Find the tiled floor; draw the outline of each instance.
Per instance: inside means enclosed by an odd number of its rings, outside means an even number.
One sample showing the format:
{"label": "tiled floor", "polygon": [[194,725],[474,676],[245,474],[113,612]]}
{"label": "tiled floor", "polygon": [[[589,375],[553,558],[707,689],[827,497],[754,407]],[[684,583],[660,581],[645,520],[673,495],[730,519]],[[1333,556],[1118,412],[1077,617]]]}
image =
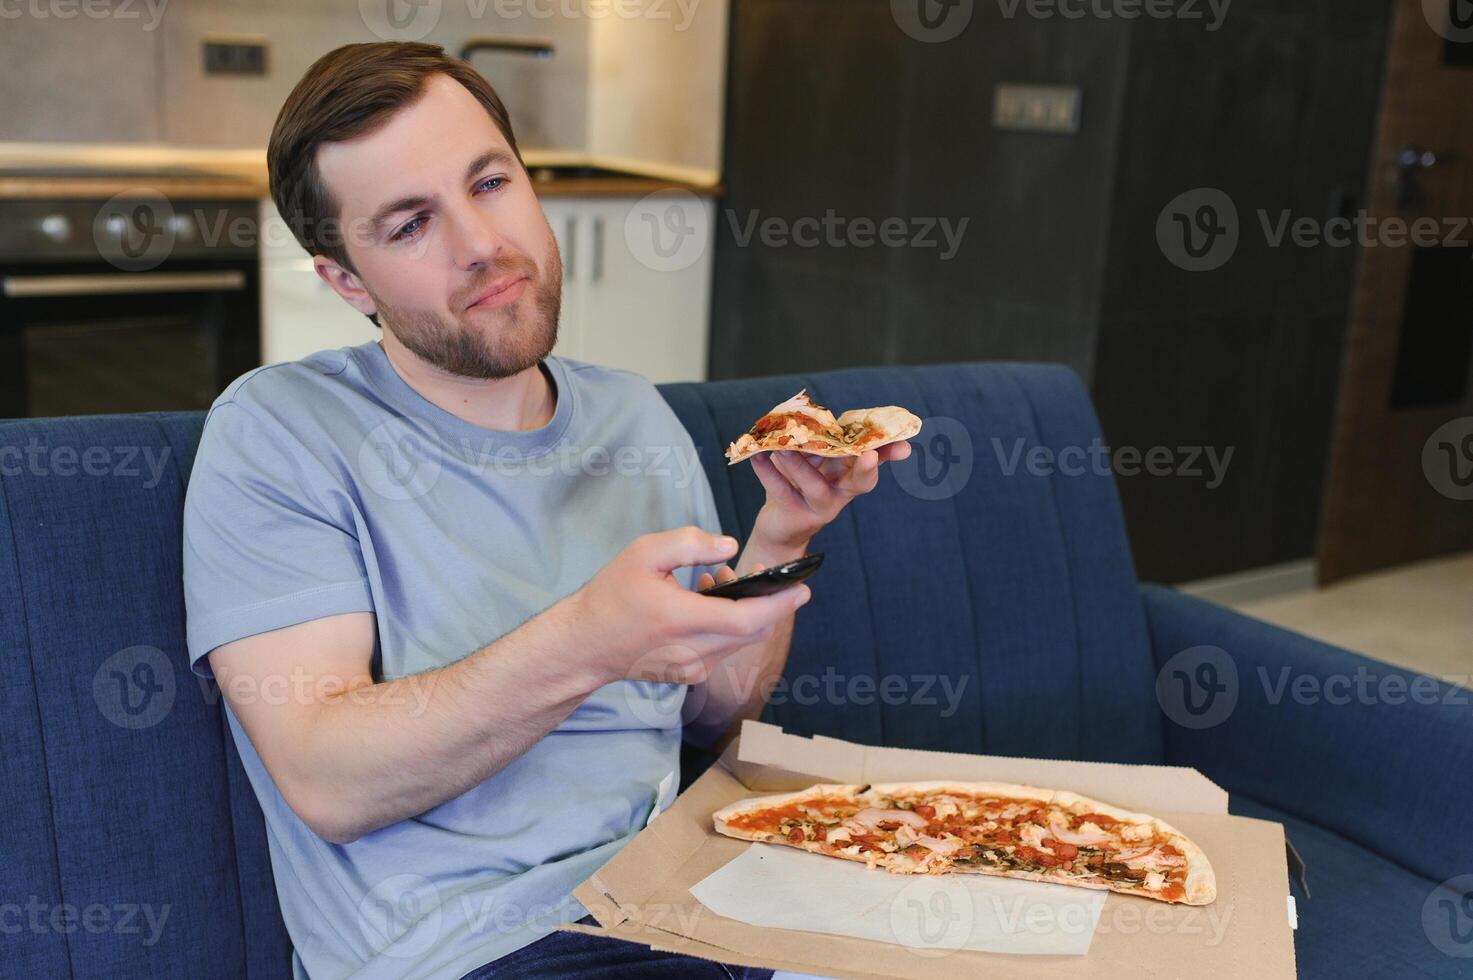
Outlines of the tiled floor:
{"label": "tiled floor", "polygon": [[1469,679],[1473,674],[1473,552],[1409,565],[1339,583],[1323,589],[1313,589],[1233,604],[1241,612],[1411,670],[1473,686]]}

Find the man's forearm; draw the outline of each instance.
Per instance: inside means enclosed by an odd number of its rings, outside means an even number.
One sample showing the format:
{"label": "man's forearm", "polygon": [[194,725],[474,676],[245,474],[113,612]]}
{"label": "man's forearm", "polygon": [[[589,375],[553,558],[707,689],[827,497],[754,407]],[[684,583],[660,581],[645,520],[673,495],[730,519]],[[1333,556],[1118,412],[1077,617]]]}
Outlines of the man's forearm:
{"label": "man's forearm", "polygon": [[454,664],[429,672],[373,685],[368,679],[317,704],[299,734],[313,749],[298,756],[312,771],[295,774],[312,815],[302,814],[327,839],[342,843],[428,810],[468,791],[512,762],[559,724],[604,681],[572,655],[580,648],[569,603],[558,603],[504,636]]}
{"label": "man's forearm", "polygon": [[[759,717],[773,686],[782,675],[790,650],[794,616],[790,615],[779,623],[769,640],[740,649],[716,667],[706,682],[692,687],[689,703],[699,710],[685,721],[685,738],[693,744],[720,750],[737,729],[743,719]],[[791,545],[765,543],[754,536],[744,549],[734,570],[738,576],[750,573],[757,565],[772,567],[803,556],[807,549],[807,542]]]}

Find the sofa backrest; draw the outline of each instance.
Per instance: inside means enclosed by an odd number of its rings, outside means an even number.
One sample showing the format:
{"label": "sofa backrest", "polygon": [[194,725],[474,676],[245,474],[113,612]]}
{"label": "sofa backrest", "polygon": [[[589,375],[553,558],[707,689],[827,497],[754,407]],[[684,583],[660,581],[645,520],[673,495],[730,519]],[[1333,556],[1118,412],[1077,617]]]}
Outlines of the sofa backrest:
{"label": "sofa backrest", "polygon": [[[26,977],[138,975],[280,977],[289,975],[289,945],[277,907],[260,813],[240,765],[213,687],[203,687],[187,667],[180,577],[182,496],[203,420],[202,413],[151,414],[0,422],[0,736],[6,762],[0,802],[9,824],[0,839],[0,901],[5,924],[24,927],[3,942],[7,967]],[[803,388],[832,409],[902,404],[926,420],[911,461],[888,466],[875,492],[855,501],[812,545],[828,555],[797,625],[786,686],[774,692],[767,716],[792,730],[908,747],[1129,761],[1160,761],[1161,743],[1150,656],[1113,482],[1092,469],[1070,476],[1098,437],[1097,423],[1077,377],[1058,367],[969,364],[939,367],[850,370],[808,376],[663,386],[661,391],[694,437],[727,530],[745,539],[763,495],[749,464],[727,468],[723,448],[769,408]],[[1057,471],[1047,474],[1046,459],[1070,447]]]}
{"label": "sofa backrest", "polygon": [[744,541],[766,496],[750,465],[726,466],[724,448],[772,407],[805,388],[814,401],[835,411],[892,404],[908,408],[924,420],[909,460],[887,465],[876,490],[854,501],[809,547],[827,557],[811,581],[814,597],[798,616],[784,686],[775,690],[763,717],[792,731],[891,746],[1043,757],[1159,763],[1162,739],[1148,642],[1119,504],[1093,407],[1076,374],[1058,365],[966,363],[940,366],[853,369],[814,374],[662,386],[662,393],[695,439],[726,530]]}
{"label": "sofa backrest", "polygon": [[290,947],[277,905],[261,815],[224,724],[216,690],[202,688],[187,667],[181,576],[182,493],[203,422],[203,413],[149,414],[0,422],[0,735],[6,758],[0,805],[9,826],[0,839],[0,901],[20,904],[22,931],[5,937],[3,956],[17,977],[170,976],[289,977]]}

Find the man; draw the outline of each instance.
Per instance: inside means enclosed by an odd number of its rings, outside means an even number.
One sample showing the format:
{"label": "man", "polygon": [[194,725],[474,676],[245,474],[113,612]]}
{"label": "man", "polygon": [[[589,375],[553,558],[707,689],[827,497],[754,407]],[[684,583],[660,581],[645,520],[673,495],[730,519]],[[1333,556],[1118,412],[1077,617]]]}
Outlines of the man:
{"label": "man", "polygon": [[[268,150],[272,197],[328,284],[383,329],[383,340],[257,369],[234,381],[209,413],[186,497],[184,565],[191,663],[221,686],[233,735],[265,815],[274,873],[299,977],[734,975],[734,969],[553,929],[587,913],[569,894],[674,798],[681,738],[707,747],[759,709],[764,684],[781,672],[806,585],[738,602],[695,595],[698,587],[803,555],[811,536],[876,483],[879,463],[909,454],[904,442],[854,460],[760,456],[752,462],[768,496],[733,572],[737,541],[723,536],[691,440],[652,385],[637,375],[553,357],[563,273],[556,243],[521,162],[505,107],[482,76],[433,45],[386,43],[339,47],[312,66],[282,107]],[[642,465],[610,467],[631,446]]]}

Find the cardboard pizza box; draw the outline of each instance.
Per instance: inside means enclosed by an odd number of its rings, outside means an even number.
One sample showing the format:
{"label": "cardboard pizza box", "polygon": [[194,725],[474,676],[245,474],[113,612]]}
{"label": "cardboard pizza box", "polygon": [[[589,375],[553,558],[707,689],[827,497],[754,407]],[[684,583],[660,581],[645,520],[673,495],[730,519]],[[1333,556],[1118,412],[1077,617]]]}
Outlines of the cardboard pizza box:
{"label": "cardboard pizza box", "polygon": [[[987,974],[1024,978],[1164,977],[1287,978],[1296,976],[1285,836],[1281,824],[1227,814],[1228,794],[1194,769],[999,757],[873,747],[824,737],[800,738],[769,724],[748,721],[720,760],[574,893],[600,925],[565,927],[718,961],[838,978],[940,978]],[[1162,818],[1201,846],[1214,866],[1219,896],[1210,906],[1191,907],[1086,889],[1014,881],[1024,887],[1105,897],[1085,951],[1074,956],[981,952],[949,942],[904,944],[803,930],[801,921],[780,929],[719,915],[699,902],[689,891],[752,847],[851,868],[856,874],[895,878],[853,863],[725,837],[714,832],[711,813],[748,796],[802,789],[819,782],[850,783],[922,781],[936,779],[993,780],[1068,790]],[[1004,882],[991,876],[941,876]]]}

